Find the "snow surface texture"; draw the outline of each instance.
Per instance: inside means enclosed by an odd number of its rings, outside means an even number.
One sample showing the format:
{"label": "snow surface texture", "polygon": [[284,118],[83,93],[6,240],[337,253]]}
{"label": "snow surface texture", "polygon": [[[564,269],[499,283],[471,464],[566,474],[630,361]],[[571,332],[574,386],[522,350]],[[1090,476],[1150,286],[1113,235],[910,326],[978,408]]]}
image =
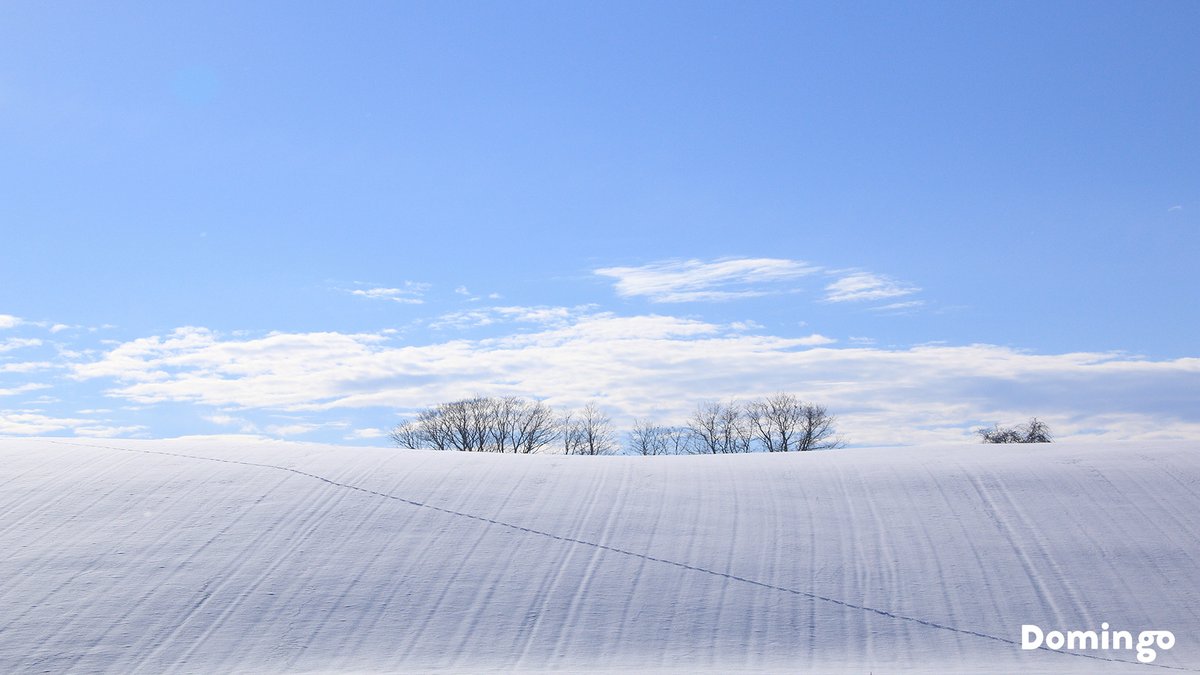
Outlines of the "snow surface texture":
{"label": "snow surface texture", "polygon": [[[762,455],[645,458],[477,455],[242,441],[84,441],[0,439],[0,672],[381,672],[553,670],[797,671],[1172,672],[1163,666],[1200,671],[1200,449],[1183,444],[971,446]],[[1123,663],[1019,647],[1020,625],[1098,631],[1102,621],[1119,630],[1171,629],[1178,642],[1147,667],[1131,651],[1087,652]]]}

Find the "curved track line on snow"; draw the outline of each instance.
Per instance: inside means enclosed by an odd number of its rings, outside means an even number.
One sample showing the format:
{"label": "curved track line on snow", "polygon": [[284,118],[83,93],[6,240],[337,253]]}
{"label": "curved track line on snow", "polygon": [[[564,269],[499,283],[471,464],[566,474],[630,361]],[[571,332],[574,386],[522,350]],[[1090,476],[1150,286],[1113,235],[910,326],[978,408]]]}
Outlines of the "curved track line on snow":
{"label": "curved track line on snow", "polygon": [[[989,640],[1020,647],[1019,641],[1000,636],[942,624],[932,621],[846,601],[814,593],[771,584],[728,573],[695,566],[586,540],[551,533],[473,514],[458,511],[341,482],[286,466],[179,453],[60,441],[46,441],[53,444],[200,460],[278,470],[317,480],[333,486],[396,501],[417,507],[569,543],[592,547],[596,549],[680,568],[835,605],[870,613],[896,620],[909,622],[931,628]],[[1068,651],[1041,646],[1038,650],[1076,657],[1108,662],[1189,672],[1200,672],[1198,669],[1141,662]]]}

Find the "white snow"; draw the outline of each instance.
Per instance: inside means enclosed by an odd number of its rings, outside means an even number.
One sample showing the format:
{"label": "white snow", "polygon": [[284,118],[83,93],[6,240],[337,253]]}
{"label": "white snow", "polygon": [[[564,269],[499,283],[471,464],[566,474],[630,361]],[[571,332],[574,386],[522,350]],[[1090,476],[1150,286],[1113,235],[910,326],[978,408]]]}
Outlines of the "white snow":
{"label": "white snow", "polygon": [[891,672],[1168,672],[1136,663],[1133,651],[1087,652],[1120,663],[1018,647],[1022,623],[1048,630],[1172,630],[1178,642],[1154,664],[1200,671],[1200,449],[1189,443],[925,447],[794,454],[647,458],[476,455],[227,440],[130,441],[126,440],[0,439],[0,672],[371,672],[597,670]]}

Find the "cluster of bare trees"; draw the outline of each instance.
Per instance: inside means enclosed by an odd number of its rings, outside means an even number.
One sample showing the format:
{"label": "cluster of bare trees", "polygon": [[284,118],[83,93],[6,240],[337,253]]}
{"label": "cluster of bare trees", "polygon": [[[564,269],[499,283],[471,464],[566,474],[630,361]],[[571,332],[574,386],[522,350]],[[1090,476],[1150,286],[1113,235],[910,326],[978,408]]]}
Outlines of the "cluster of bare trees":
{"label": "cluster of bare trees", "polygon": [[398,446],[406,448],[528,454],[558,450],[566,454],[614,454],[617,448],[609,419],[591,403],[581,411],[560,415],[549,406],[539,401],[531,401],[516,397],[477,397],[439,404],[421,411],[413,419],[394,427],[390,437]]}
{"label": "cluster of bare trees", "polygon": [[803,401],[790,393],[778,393],[767,397],[743,402],[708,401],[700,403],[684,427],[665,427],[642,421],[636,423],[629,436],[629,451],[633,454],[655,455],[660,454],[716,454],[764,451],[783,452],[821,450],[843,447],[845,442],[835,436],[835,419],[823,406]]}
{"label": "cluster of bare trees", "polygon": [[565,413],[560,420],[560,431],[562,438],[564,455],[599,455],[616,454],[619,450],[610,418],[598,409],[594,403],[589,403],[581,411]]}
{"label": "cluster of bare trees", "polygon": [[980,436],[983,443],[1003,444],[1008,443],[1050,443],[1053,439],[1049,426],[1044,422],[1034,417],[1026,423],[1012,427],[1002,427],[997,424],[990,428],[977,429],[976,434]]}
{"label": "cluster of bare trees", "polygon": [[[565,454],[596,455],[615,454],[621,451],[611,420],[592,402],[582,409],[560,414],[542,402],[512,397],[496,398],[479,396],[429,407],[393,430],[390,436],[397,445],[404,448],[510,453],[559,452]],[[638,420],[626,436],[626,452],[642,455],[713,454],[763,451],[772,452],[808,451],[842,447],[844,443],[834,435],[834,418],[823,406],[803,401],[791,394],[782,393],[746,402],[702,402],[684,426],[662,426],[647,420]]]}

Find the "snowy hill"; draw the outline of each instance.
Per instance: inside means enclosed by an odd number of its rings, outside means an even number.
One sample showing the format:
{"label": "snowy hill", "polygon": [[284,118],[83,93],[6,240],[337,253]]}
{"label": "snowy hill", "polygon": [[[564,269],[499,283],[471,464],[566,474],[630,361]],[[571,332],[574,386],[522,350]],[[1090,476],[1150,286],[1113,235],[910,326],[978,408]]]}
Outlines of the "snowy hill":
{"label": "snowy hill", "polygon": [[[1200,449],[1184,444],[989,446],[861,450],[781,455],[670,457],[493,456],[226,440],[88,441],[0,439],[0,672],[379,672],[553,670],[799,671],[1165,672],[1161,666],[1200,671]],[[1084,651],[1085,656],[1019,648],[1023,623],[1053,630],[1099,630],[1104,621],[1114,630],[1171,630],[1178,642],[1149,665],[1138,664],[1135,651]]]}

